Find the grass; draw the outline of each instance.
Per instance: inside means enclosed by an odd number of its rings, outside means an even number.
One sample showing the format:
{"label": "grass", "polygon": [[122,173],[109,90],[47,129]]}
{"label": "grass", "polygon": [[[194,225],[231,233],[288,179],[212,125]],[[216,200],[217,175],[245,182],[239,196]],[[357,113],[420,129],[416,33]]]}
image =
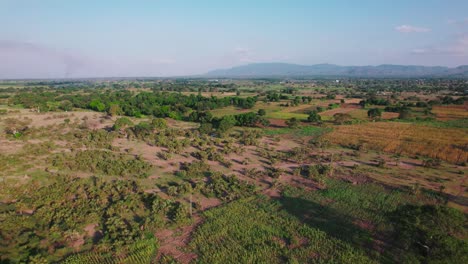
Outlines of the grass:
{"label": "grass", "polygon": [[281,208],[281,203],[268,200],[263,197],[256,197],[232,202],[225,206],[209,210],[203,214],[206,218],[203,225],[199,227],[193,236],[191,243],[197,254],[199,263],[335,263],[375,263],[366,256],[363,251],[356,249],[349,244],[334,238],[319,229],[302,224],[299,220]]}
{"label": "grass", "polygon": [[407,203],[418,205],[437,202],[436,198],[424,194],[414,195],[400,190],[390,190],[378,184],[368,183],[356,185],[333,179],[326,179],[326,189],[313,192],[293,187],[287,187],[283,194],[282,204],[290,214],[294,215],[310,226],[317,228],[325,232],[330,236],[350,244],[356,247],[366,249],[367,254],[379,262],[398,263],[408,252],[401,252],[398,245],[390,244],[386,246],[376,246],[382,237],[387,236],[393,229],[389,214]]}
{"label": "grass", "polygon": [[459,106],[434,106],[431,112],[435,114],[438,118],[445,120],[462,119],[467,119],[468,117],[468,112],[465,107],[465,106],[461,105]]}
{"label": "grass", "polygon": [[283,119],[287,119],[296,118],[302,120],[303,120],[307,119],[308,115],[306,114],[297,113],[285,112],[280,111],[278,112],[267,112],[266,118]]}
{"label": "grass", "polygon": [[323,134],[324,133],[331,131],[330,129],[326,128],[311,126],[303,126],[301,127],[296,129],[288,128],[268,129],[265,130],[265,135],[273,136],[276,135],[281,135],[290,134],[296,136],[318,136]]}
{"label": "grass", "polygon": [[260,109],[263,109],[267,111],[266,118],[283,119],[289,119],[293,117],[304,120],[308,118],[308,114],[303,113],[304,110],[309,109],[314,106],[309,104],[304,104],[296,106],[292,106],[288,107],[280,106],[280,104],[288,103],[288,101],[283,101],[281,102],[267,102],[269,103],[261,102],[257,102],[253,108],[249,109],[240,109],[233,106],[229,106],[224,108],[211,110],[210,112],[216,117],[221,117],[227,115],[233,115],[241,113],[256,112]]}
{"label": "grass", "polygon": [[467,129],[468,127],[468,118],[463,118],[465,119],[449,120],[445,121],[437,120],[420,120],[416,119],[404,120],[396,119],[395,121],[408,123],[409,122],[419,125],[428,126],[439,128],[460,128]]}
{"label": "grass", "polygon": [[468,153],[464,149],[466,145],[467,131],[453,128],[442,128],[399,122],[370,122],[362,124],[346,125],[336,126],[334,130],[325,136],[333,143],[345,146],[357,146],[364,145],[370,149],[381,150],[387,152],[412,156],[423,156],[443,160],[454,163],[459,163],[468,161]]}

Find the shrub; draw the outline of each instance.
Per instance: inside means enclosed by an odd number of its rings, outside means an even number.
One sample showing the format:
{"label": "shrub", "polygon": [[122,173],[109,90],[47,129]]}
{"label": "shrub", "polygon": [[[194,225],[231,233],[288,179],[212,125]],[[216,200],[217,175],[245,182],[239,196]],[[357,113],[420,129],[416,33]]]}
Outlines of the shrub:
{"label": "shrub", "polygon": [[147,177],[152,167],[152,165],[138,158],[131,158],[131,156],[122,154],[118,154],[107,151],[89,150],[79,151],[73,154],[56,154],[49,159],[52,165],[62,169],[68,169],[76,171],[85,171],[95,173],[99,173],[107,175],[132,176],[141,177]]}
{"label": "shrub", "polygon": [[368,110],[367,114],[369,118],[373,119],[380,118],[382,114],[382,110],[379,108],[372,108]]}
{"label": "shrub", "polygon": [[286,125],[290,128],[297,128],[299,126],[300,122],[297,118],[294,117],[286,121]]}
{"label": "shrub", "polygon": [[318,111],[312,111],[311,113],[310,111],[308,118],[306,119],[310,122],[319,122],[321,121],[321,117],[318,113]]}

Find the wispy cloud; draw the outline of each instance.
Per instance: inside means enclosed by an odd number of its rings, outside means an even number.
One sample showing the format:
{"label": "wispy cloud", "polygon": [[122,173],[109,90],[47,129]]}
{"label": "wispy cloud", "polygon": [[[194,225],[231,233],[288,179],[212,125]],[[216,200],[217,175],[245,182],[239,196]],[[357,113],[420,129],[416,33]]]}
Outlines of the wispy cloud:
{"label": "wispy cloud", "polygon": [[13,40],[0,40],[0,61],[9,63],[0,63],[0,78],[61,78],[92,77],[133,76],[151,76],[170,75],[176,66],[177,61],[171,58],[157,58],[150,55],[146,58],[125,58],[120,56],[116,56],[112,58],[106,58],[94,56],[92,57],[80,52],[75,52],[57,49],[48,45],[38,43]]}
{"label": "wispy cloud", "polygon": [[234,49],[235,56],[236,56],[239,62],[244,63],[249,63],[257,61],[254,58],[254,52],[250,49],[248,48],[238,47]]}
{"label": "wispy cloud", "polygon": [[396,27],[395,26],[395,30],[402,33],[423,33],[430,32],[431,30],[431,29],[423,27],[420,27],[408,25],[401,25]]}
{"label": "wispy cloud", "polygon": [[468,23],[468,16],[467,18],[461,19],[451,19],[447,21],[447,24],[460,26],[465,25],[467,25]]}
{"label": "wispy cloud", "polygon": [[438,54],[454,56],[459,57],[468,57],[468,34],[458,34],[453,40],[441,45],[433,46],[422,48],[413,49],[410,53],[417,54]]}
{"label": "wispy cloud", "polygon": [[411,53],[416,54],[423,54],[428,53],[429,49],[425,48],[415,48],[417,49],[413,49],[411,52]]}
{"label": "wispy cloud", "polygon": [[[8,40],[0,40],[0,60],[10,62],[6,65],[4,65],[3,73],[16,76],[17,75],[24,71],[29,71],[31,75],[35,76],[38,75],[66,77],[72,76],[74,72],[79,71],[88,64],[83,59],[70,53],[58,50],[48,46],[40,44],[27,42]],[[21,69],[19,73],[17,69]]]}

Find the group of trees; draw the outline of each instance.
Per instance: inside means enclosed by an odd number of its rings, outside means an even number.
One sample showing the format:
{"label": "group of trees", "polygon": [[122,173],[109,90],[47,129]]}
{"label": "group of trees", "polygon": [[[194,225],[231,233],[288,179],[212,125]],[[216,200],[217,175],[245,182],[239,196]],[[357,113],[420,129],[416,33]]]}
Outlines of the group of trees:
{"label": "group of trees", "polygon": [[[57,175],[55,183],[49,186],[39,188],[32,186],[30,192],[22,192],[15,203],[6,204],[0,203],[0,263],[57,263],[62,261],[70,255],[79,252],[92,254],[97,260],[107,256],[112,262],[92,262],[86,261],[86,255],[73,256],[67,263],[111,263],[116,259],[127,259],[129,263],[138,263],[131,260],[143,258],[152,259],[156,252],[156,242],[152,234],[166,225],[179,225],[191,219],[185,206],[178,202],[167,199],[163,199],[156,195],[144,193],[135,181],[110,181],[95,177],[70,179]],[[155,247],[135,248],[142,241],[151,241]]]}
{"label": "group of trees", "polygon": [[195,122],[200,122],[201,124],[199,131],[205,134],[215,131],[220,134],[223,134],[228,131],[235,126],[254,127],[261,126],[265,126],[269,125],[269,121],[264,117],[265,113],[264,109],[260,109],[257,113],[253,112],[244,113],[235,115],[228,115],[221,117],[215,117],[209,112],[192,112],[189,117],[189,120]]}
{"label": "group of trees", "polygon": [[191,111],[205,111],[225,107],[231,105],[238,107],[247,109],[253,107],[257,101],[257,97],[240,97],[236,96],[226,97],[206,97],[199,95],[184,95],[180,93],[162,92],[143,92],[136,94],[127,90],[118,90],[112,91],[102,90],[98,90],[88,93],[67,93],[63,91],[45,92],[19,92],[10,99],[9,103],[16,105],[20,104],[27,108],[38,108],[41,112],[48,111],[60,110],[68,111],[76,108],[89,109],[100,112],[106,112],[111,115],[122,115],[139,117],[143,115],[148,115],[156,117],[169,117],[180,120],[187,116]]}

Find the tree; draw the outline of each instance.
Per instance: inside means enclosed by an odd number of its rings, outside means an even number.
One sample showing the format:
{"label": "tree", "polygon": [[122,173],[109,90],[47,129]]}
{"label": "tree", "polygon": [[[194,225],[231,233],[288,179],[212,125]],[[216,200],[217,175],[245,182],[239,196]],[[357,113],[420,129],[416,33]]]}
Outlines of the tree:
{"label": "tree", "polygon": [[412,114],[411,115],[411,110],[408,108],[404,108],[400,110],[398,118],[401,119],[406,119],[411,118]]}
{"label": "tree", "polygon": [[286,125],[290,128],[297,128],[299,126],[300,122],[297,118],[294,117],[286,121]]}
{"label": "tree", "polygon": [[382,114],[382,110],[378,108],[372,108],[368,110],[367,114],[369,118],[373,119],[380,118]]}
{"label": "tree", "polygon": [[90,102],[89,107],[94,110],[97,111],[102,112],[104,111],[106,107],[105,104],[98,100],[94,100]]}
{"label": "tree", "polygon": [[73,110],[73,105],[69,100],[65,100],[63,101],[62,101],[59,107],[61,110],[65,111],[69,111]]}
{"label": "tree", "polygon": [[337,124],[342,124],[350,122],[352,119],[352,118],[349,114],[343,113],[337,113],[333,115],[334,119]]}
{"label": "tree", "polygon": [[264,109],[259,109],[258,111],[258,115],[261,116],[265,116],[266,114],[266,110]]}
{"label": "tree", "polygon": [[236,122],[237,122],[234,116],[228,115],[229,116],[224,116],[219,122],[217,127],[217,131],[222,134],[226,132],[230,129],[235,126]]}
{"label": "tree", "polygon": [[153,128],[158,129],[163,129],[167,128],[167,121],[165,119],[161,118],[154,118],[151,122],[151,123],[153,127]]}
{"label": "tree", "polygon": [[210,123],[202,123],[198,129],[200,133],[204,134],[208,134],[212,132],[213,128],[213,125]]}
{"label": "tree", "polygon": [[312,111],[311,113],[310,111],[308,118],[306,119],[310,122],[319,122],[321,121],[321,117],[318,113],[317,111]]}
{"label": "tree", "polygon": [[111,104],[109,108],[108,113],[111,116],[117,116],[122,114],[122,111],[119,105],[117,104]]}
{"label": "tree", "polygon": [[117,130],[124,129],[127,127],[133,126],[133,122],[128,118],[127,117],[123,117],[116,120],[113,126],[113,130]]}

